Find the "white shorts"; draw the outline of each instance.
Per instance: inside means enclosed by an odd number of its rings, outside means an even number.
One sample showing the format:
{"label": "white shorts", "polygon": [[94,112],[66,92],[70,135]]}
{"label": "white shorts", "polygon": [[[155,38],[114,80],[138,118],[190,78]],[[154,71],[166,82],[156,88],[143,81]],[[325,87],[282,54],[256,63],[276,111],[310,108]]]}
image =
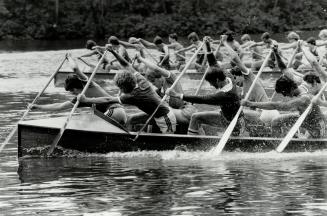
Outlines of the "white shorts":
{"label": "white shorts", "polygon": [[265,123],[268,124],[266,123],[270,124],[272,120],[279,116],[281,114],[276,110],[262,110],[260,117],[260,120]]}

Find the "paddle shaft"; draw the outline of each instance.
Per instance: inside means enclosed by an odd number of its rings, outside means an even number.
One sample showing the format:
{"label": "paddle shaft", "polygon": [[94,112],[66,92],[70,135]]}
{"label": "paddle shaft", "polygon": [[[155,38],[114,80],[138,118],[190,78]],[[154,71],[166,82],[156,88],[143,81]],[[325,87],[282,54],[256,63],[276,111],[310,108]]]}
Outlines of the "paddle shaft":
{"label": "paddle shaft", "polygon": [[88,66],[91,67],[93,66],[87,62],[82,58],[77,58]]}
{"label": "paddle shaft", "polygon": [[320,90],[318,94],[314,96],[314,97],[311,101],[309,105],[306,109],[301,115],[291,129],[286,136],[279,145],[276,149],[276,151],[280,153],[281,152],[285,149],[288,144],[300,127],[307,116],[311,110],[313,105],[312,102],[313,99],[315,98],[319,98],[324,91],[327,86],[327,81]]}
{"label": "paddle shaft", "polygon": [[[244,106],[240,106],[238,110],[238,111],[229,125],[225,131],[218,144],[212,151],[213,152],[220,154],[227,142],[229,138],[237,123],[238,118],[242,111],[243,107]],[[272,51],[271,49],[270,51],[266,57],[261,67],[251,85],[244,99],[244,100],[248,100],[249,97],[251,93],[255,86],[255,85],[261,74],[271,55]]]}
{"label": "paddle shaft", "polygon": [[[190,59],[187,63],[183,70],[182,71],[174,82],[170,88],[170,89],[174,89],[174,88],[177,84],[183,75],[184,75],[188,68],[194,60],[202,48],[204,44],[205,43],[202,43],[197,50]],[[136,141],[138,138],[140,134],[147,126],[151,120],[152,119],[159,108],[166,99],[167,98],[167,94],[165,94],[163,98],[161,100],[159,104],[156,108],[152,114],[147,120],[143,126],[139,131],[133,140],[134,141]]]}
{"label": "paddle shaft", "polygon": [[[210,69],[210,65],[208,65],[202,78],[195,93],[195,95],[198,95],[200,91],[204,81],[207,73],[208,73]],[[218,53],[220,49],[221,45],[221,43],[220,43],[217,48],[214,54],[215,58]]]}
{"label": "paddle shaft", "polygon": [[[37,95],[32,102],[31,105],[35,104],[38,99],[43,93],[51,82],[55,76],[61,68],[64,63],[67,59],[67,54],[65,54],[65,58],[64,59],[60,64],[57,69],[51,76],[46,84],[43,88]],[[18,123],[17,122],[14,128],[13,128],[11,132],[7,137],[3,143],[1,144],[0,149],[0,154],[3,149],[8,143],[16,131],[18,127]],[[28,107],[21,118],[18,122],[23,121],[28,114],[30,110],[30,107]]]}
{"label": "paddle shaft", "polygon": [[[67,118],[64,124],[61,128],[59,134],[57,135],[52,143],[50,148],[47,153],[47,156],[50,156],[55,148],[59,142],[70,120],[73,114],[77,108],[80,102],[80,100],[77,96],[77,100]],[[103,54],[101,58],[97,64],[91,75],[88,80],[81,93],[81,95],[84,95],[92,81],[98,69],[106,56],[107,50],[103,53]]]}

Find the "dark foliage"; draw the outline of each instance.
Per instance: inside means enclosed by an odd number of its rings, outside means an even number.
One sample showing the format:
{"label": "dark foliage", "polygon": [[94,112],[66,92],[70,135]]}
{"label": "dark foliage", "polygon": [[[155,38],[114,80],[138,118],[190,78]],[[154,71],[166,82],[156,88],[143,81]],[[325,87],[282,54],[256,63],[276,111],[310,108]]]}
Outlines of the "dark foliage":
{"label": "dark foliage", "polygon": [[103,0],[71,0],[67,1],[53,0],[0,0],[0,38],[45,39],[51,39],[64,38],[68,39],[85,38],[107,38],[110,34],[125,38],[131,36],[142,37],[160,35],[164,37],[173,32],[181,36],[185,36],[194,31],[202,34],[216,35],[224,29],[228,28],[240,33],[260,33],[265,31],[276,32],[281,32],[296,29],[310,30],[324,27],[326,18],[327,0],[321,0],[210,0]]}

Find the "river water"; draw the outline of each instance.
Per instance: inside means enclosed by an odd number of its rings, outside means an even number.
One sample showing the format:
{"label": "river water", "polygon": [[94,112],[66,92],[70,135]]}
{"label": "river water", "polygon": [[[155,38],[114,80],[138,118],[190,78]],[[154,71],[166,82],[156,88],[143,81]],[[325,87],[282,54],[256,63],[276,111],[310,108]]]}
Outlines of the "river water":
{"label": "river water", "polygon": [[[279,154],[274,152],[263,153],[223,152],[220,156],[212,155],[207,152],[184,152],[178,151],[152,152],[113,153],[104,155],[86,154],[72,154],[62,158],[53,158],[45,159],[31,158],[18,161],[17,154],[17,135],[12,140],[0,154],[0,215],[195,215],[327,215],[327,151]],[[50,51],[7,52],[2,50],[0,57],[0,142],[4,140],[14,125],[21,117],[26,107],[43,87],[62,59],[65,52],[64,50]],[[55,87],[51,84],[39,103],[61,102],[71,98],[63,89]],[[52,116],[62,116],[68,113],[31,112],[28,119]],[[72,50],[73,55],[81,54],[83,50]]]}

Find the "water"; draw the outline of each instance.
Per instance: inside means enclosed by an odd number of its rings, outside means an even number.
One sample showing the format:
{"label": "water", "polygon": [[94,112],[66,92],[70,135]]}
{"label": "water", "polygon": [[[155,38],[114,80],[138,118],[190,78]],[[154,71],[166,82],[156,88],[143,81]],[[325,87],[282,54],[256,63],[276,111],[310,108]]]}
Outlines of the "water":
{"label": "water", "polygon": [[[17,135],[12,140],[0,155],[0,215],[311,215],[327,215],[327,151],[279,154],[274,152],[262,153],[245,153],[241,152],[225,153],[219,156],[210,155],[206,152],[183,152],[179,151],[114,153],[103,155],[70,152],[65,158],[47,159],[31,158],[17,161]],[[61,50],[53,51],[1,52],[0,56],[0,141],[4,140],[12,127],[20,118],[28,102],[31,102],[37,93],[41,89],[62,59],[65,51]],[[67,94],[63,89],[56,88],[51,84],[39,103],[59,102],[71,99],[71,95]],[[31,119],[50,116],[62,116],[68,113],[32,112],[27,118]],[[73,55],[81,54],[83,50],[73,50]]]}

